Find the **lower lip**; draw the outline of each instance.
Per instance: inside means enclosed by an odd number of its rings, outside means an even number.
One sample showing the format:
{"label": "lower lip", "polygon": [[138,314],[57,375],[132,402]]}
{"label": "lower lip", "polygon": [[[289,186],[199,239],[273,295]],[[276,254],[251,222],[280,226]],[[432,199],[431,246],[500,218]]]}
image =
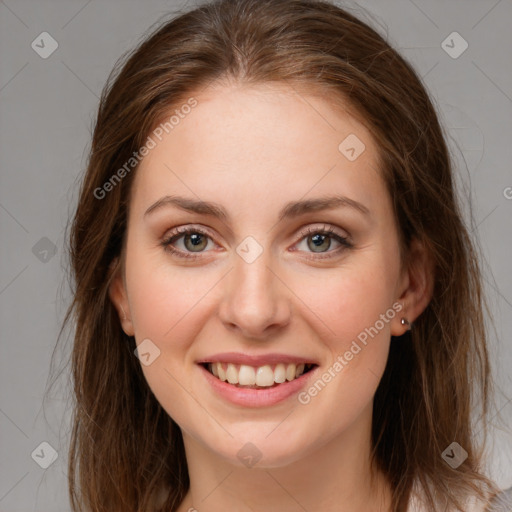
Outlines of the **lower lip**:
{"label": "lower lip", "polygon": [[318,368],[317,366],[308,372],[291,381],[286,381],[274,387],[257,389],[251,388],[240,388],[223,381],[217,378],[201,365],[199,365],[206,379],[213,389],[213,390],[232,403],[246,407],[264,407],[273,405],[283,401],[298,393],[301,389],[305,387],[308,380],[314,374]]}

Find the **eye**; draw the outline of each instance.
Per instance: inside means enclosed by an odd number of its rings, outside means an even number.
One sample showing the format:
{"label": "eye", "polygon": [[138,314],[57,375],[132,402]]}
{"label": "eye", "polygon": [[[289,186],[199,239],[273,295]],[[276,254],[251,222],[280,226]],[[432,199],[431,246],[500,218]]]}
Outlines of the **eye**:
{"label": "eye", "polygon": [[[188,227],[174,229],[161,243],[165,250],[178,257],[196,259],[200,257],[203,252],[207,252],[208,242],[212,240],[208,232],[198,227]],[[299,233],[301,237],[300,242],[306,242],[306,247],[314,254],[328,253],[326,256],[307,256],[307,258],[314,259],[323,259],[333,257],[337,255],[345,249],[353,247],[353,243],[349,242],[348,238],[338,233],[331,227],[326,227],[325,224],[323,228],[313,227],[309,227]],[[332,239],[340,246],[337,250],[329,251],[332,244]],[[181,240],[183,248],[176,248],[175,244]]]}
{"label": "eye", "polygon": [[[170,233],[161,243],[164,247],[165,250],[179,257],[194,259],[200,257],[200,255],[208,245],[208,240],[212,240],[206,231],[196,227],[189,227],[187,228],[179,228]],[[173,244],[183,238],[184,249],[176,249]],[[192,253],[198,253],[197,255]]]}
{"label": "eye", "polygon": [[[312,253],[328,253],[328,256],[306,256],[311,259],[323,259],[333,257],[337,255],[345,249],[354,247],[348,238],[335,231],[332,227],[325,226],[321,229],[317,227],[309,227],[301,232],[301,236],[306,240],[301,240]],[[336,250],[328,251],[331,247],[333,238],[340,247]]]}

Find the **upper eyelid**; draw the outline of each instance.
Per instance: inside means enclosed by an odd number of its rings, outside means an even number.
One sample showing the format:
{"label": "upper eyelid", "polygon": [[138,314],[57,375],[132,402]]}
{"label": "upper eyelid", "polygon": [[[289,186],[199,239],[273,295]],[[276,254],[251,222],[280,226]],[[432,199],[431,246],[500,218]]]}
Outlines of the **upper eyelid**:
{"label": "upper eyelid", "polygon": [[345,238],[350,238],[350,235],[344,229],[346,236],[338,232],[339,228],[323,223],[323,227],[307,225],[306,227],[299,229],[299,234],[303,236],[310,233],[323,232],[327,234],[339,236]]}
{"label": "upper eyelid", "polygon": [[[307,224],[307,225],[298,229],[298,236],[299,236],[294,245],[299,243],[307,236],[312,233],[323,233],[332,238],[338,237],[348,243],[344,245],[353,246],[352,237],[345,229],[346,235],[336,232],[341,228],[330,225],[324,222],[325,223],[317,223],[322,225]],[[170,245],[190,233],[198,232],[208,237],[214,244],[218,246],[217,242],[215,242],[215,237],[211,234],[209,229],[201,226],[197,226],[192,224],[192,225],[181,226],[174,228],[174,232],[168,235],[164,235],[163,241],[166,245]],[[198,257],[202,254],[209,252],[209,251],[195,253]],[[327,251],[326,254],[337,251]],[[338,244],[343,241],[337,240]],[[180,249],[176,249],[176,251],[183,251]],[[194,254],[193,252],[187,254]]]}
{"label": "upper eyelid", "polygon": [[[326,232],[332,235],[336,235],[344,238],[351,239],[350,235],[346,230],[328,224],[324,222],[325,223],[317,223],[323,225],[314,225],[308,224],[296,230],[300,236],[304,236],[312,232]],[[173,233],[165,234],[162,239],[168,239],[173,238],[177,239],[195,230],[208,236],[213,240],[215,237],[208,228],[205,228],[201,226],[197,226],[192,224],[192,225],[181,226],[172,229]],[[344,234],[338,232],[339,228],[346,233]]]}

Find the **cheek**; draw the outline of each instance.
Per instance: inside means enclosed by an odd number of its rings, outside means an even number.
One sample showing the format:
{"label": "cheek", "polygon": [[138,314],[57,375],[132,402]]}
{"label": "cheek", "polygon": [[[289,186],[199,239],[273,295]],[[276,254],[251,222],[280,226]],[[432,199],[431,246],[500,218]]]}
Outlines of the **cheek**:
{"label": "cheek", "polygon": [[[297,281],[297,294],[307,298],[305,302],[314,315],[308,314],[314,323],[312,327],[318,334],[322,343],[330,353],[330,360],[327,364],[335,378],[331,391],[342,395],[347,404],[354,400],[364,400],[372,394],[385,368],[389,349],[391,323],[398,314],[393,308],[396,298],[394,294],[399,270],[398,262],[392,252],[386,253],[378,245],[352,258],[338,268],[322,275],[318,272],[315,277],[311,276]],[[335,399],[335,393],[330,398]]]}
{"label": "cheek", "polygon": [[159,402],[171,417],[181,425],[186,425],[197,413],[197,404],[184,389],[190,389],[190,383],[184,379],[183,368],[191,362],[187,359],[190,346],[197,337],[202,326],[198,315],[203,312],[208,299],[207,293],[219,279],[212,275],[201,274],[191,269],[173,267],[160,260],[152,262],[151,257],[132,251],[131,260],[126,262],[126,275],[131,311],[137,345],[147,339],[151,340],[161,351],[151,364],[141,366],[144,375],[149,386]]}
{"label": "cheek", "polygon": [[[143,337],[158,340],[161,344],[170,339],[178,341],[185,337],[178,335],[185,330],[190,335],[189,331],[197,324],[191,321],[195,307],[199,306],[199,301],[207,299],[207,292],[214,287],[216,281],[211,274],[202,274],[194,269],[174,268],[170,265],[153,267],[147,264],[134,267],[131,277],[127,275],[128,287],[130,291],[130,306],[132,311],[136,338]],[[173,347],[178,350],[179,346],[173,343]]]}
{"label": "cheek", "polygon": [[349,265],[340,268],[323,277],[308,278],[297,284],[297,289],[301,289],[300,296],[306,298],[306,303],[317,316],[321,319],[324,326],[320,331],[341,340],[347,340],[355,337],[366,328],[374,325],[376,321],[392,307],[394,299],[394,269],[361,264],[357,266]]}
{"label": "cheek", "polygon": [[[330,359],[326,360],[317,381],[312,384],[299,399],[301,404],[310,404],[317,411],[330,410],[331,434],[334,435],[355,420],[371,402],[386,366],[389,351],[391,323],[398,313],[392,308],[394,299],[389,278],[382,275],[383,268],[378,265],[374,267],[364,266],[364,270],[347,266],[323,281],[324,288],[311,288],[308,297],[307,304],[314,313],[310,318],[316,317],[312,329],[318,333],[325,333],[318,339],[330,354]],[[323,419],[323,415],[318,415],[319,421]],[[339,403],[339,407],[331,407]]]}

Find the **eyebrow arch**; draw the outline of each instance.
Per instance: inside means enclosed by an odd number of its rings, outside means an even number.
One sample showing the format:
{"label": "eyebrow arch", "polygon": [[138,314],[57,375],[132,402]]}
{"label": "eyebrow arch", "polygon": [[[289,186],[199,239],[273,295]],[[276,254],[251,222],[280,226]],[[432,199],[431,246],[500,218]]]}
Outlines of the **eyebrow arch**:
{"label": "eyebrow arch", "polygon": [[[287,203],[282,209],[278,216],[278,221],[297,217],[306,213],[335,208],[340,207],[349,207],[365,215],[370,215],[370,211],[365,205],[345,196],[339,195],[319,197],[318,198]],[[156,210],[166,206],[174,206],[186,211],[194,213],[212,216],[224,221],[229,221],[229,215],[225,209],[220,205],[216,203],[182,197],[183,196],[171,196],[167,195],[158,200],[148,208],[144,214],[145,217]]]}

